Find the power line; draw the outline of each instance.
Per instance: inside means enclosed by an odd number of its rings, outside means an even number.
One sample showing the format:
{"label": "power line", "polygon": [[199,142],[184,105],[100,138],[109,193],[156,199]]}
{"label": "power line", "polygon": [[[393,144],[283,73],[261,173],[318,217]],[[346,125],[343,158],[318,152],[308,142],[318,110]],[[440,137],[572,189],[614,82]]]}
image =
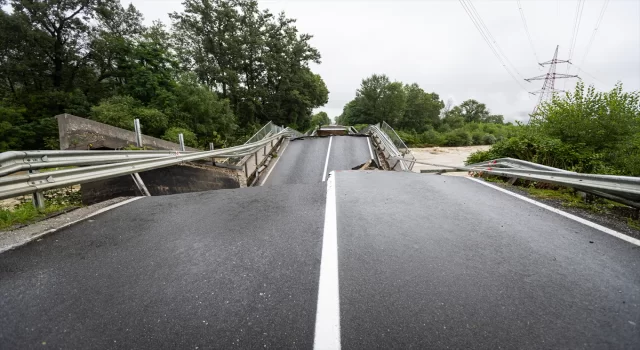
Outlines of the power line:
{"label": "power line", "polygon": [[483,30],[481,26],[477,20],[473,15],[471,10],[466,6],[469,5],[465,3],[464,0],[459,0],[463,8],[471,20],[474,25],[477,29],[486,43],[504,68],[514,80],[522,89],[528,93],[528,91],[509,69],[500,55],[499,55],[497,50],[493,46],[487,34]]}
{"label": "power line", "polygon": [[537,64],[541,63],[538,57],[531,37],[526,20],[524,14],[523,10],[521,6],[520,0],[517,0],[517,4],[519,9],[521,18],[530,44],[536,60],[536,64]]}
{"label": "power line", "polygon": [[579,72],[584,73],[590,77],[597,82],[605,86],[609,86],[612,84],[609,84],[599,79],[593,75],[586,71],[580,66],[577,65],[573,63],[569,63],[572,65],[576,67],[577,67]]}
{"label": "power line", "polygon": [[[568,61],[571,61],[573,54],[579,31],[581,21],[584,7],[585,3],[585,0],[578,0],[575,13],[574,20],[574,25],[572,30],[572,34],[570,44],[570,48],[568,57]],[[568,74],[570,70],[570,66],[568,62],[566,72]],[[566,87],[566,80],[563,86]]]}
{"label": "power line", "polygon": [[584,7],[585,3],[585,0],[579,0],[576,9],[576,13],[574,19],[574,26],[573,28],[568,60],[571,60],[576,43],[582,17]]}
{"label": "power line", "polygon": [[481,26],[487,34],[488,36],[495,46],[497,50],[504,58],[509,65],[512,70],[524,81],[524,78],[518,71],[501,49],[497,42],[493,36],[477,11],[475,7],[470,0],[465,0],[470,9],[477,19]]}
{"label": "power line", "polygon": [[[608,4],[610,0],[605,0],[599,16],[586,49],[585,53],[581,62],[581,66],[585,64],[584,63],[592,45],[594,41],[597,31],[598,30],[603,18],[605,12],[607,8]],[[579,69],[580,71],[580,67],[578,67]]]}

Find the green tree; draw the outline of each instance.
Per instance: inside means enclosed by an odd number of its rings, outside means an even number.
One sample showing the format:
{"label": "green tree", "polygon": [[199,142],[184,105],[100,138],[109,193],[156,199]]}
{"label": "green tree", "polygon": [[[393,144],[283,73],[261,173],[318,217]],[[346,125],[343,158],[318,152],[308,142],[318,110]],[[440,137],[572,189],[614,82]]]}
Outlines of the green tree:
{"label": "green tree", "polygon": [[322,111],[312,116],[311,121],[311,126],[326,125],[327,125],[331,124],[331,120],[329,117],[326,112]]}
{"label": "green tree", "polygon": [[172,142],[177,143],[179,140],[179,134],[183,134],[183,137],[185,145],[191,147],[198,147],[197,135],[188,129],[176,127],[172,127],[167,129],[163,136],[162,134],[162,139]]}
{"label": "green tree", "polygon": [[300,34],[294,24],[295,20],[288,18],[282,13],[276,17],[268,11],[260,11],[256,0],[186,0],[184,12],[171,14],[179,56],[183,66],[194,70],[198,77],[199,81],[229,100],[233,112],[241,118],[241,124],[263,123],[270,120],[277,123],[303,127],[309,124],[313,108],[324,105],[328,99],[328,92],[321,78],[311,72],[308,66],[311,62],[320,63],[320,53],[309,44],[310,35]]}
{"label": "green tree", "polygon": [[168,126],[168,119],[166,115],[157,109],[144,107],[141,102],[130,96],[115,96],[105,100],[91,110],[92,119],[104,123],[129,130],[133,130],[134,119],[139,118],[141,124],[143,133],[152,136],[160,137],[164,133]]}
{"label": "green tree", "polygon": [[238,128],[237,121],[232,111],[228,100],[219,98],[217,94],[206,87],[197,83],[197,78],[190,73],[182,77],[174,90],[174,94],[167,94],[165,99],[158,99],[162,109],[170,118],[170,123],[172,127],[188,128],[195,133],[202,146],[207,146],[209,142],[213,142],[219,147],[226,145],[226,138],[220,135],[231,136]]}
{"label": "green tree", "polygon": [[501,115],[489,115],[482,121],[488,123],[500,124],[504,124],[504,117]]}
{"label": "green tree", "polygon": [[458,115],[462,116],[467,123],[474,122],[480,122],[484,121],[490,115],[489,111],[486,107],[486,105],[475,100],[471,99],[463,102],[457,109],[454,106],[454,109]]}
{"label": "green tree", "polygon": [[404,85],[406,100],[406,106],[403,115],[398,122],[397,127],[405,129],[413,129],[420,133],[426,130],[427,126],[438,126],[440,122],[439,114],[441,109],[444,108],[444,103],[440,99],[438,95],[434,93],[427,93],[416,84]]}
{"label": "green tree", "polygon": [[460,106],[455,106],[450,110],[445,113],[441,123],[453,129],[457,129],[462,127],[465,123],[465,119],[462,114],[462,110]]}
{"label": "green tree", "polygon": [[356,98],[345,107],[343,113],[346,125],[365,124],[376,124],[385,121],[392,125],[400,121],[404,113],[406,102],[405,92],[402,83],[398,82],[391,82],[386,75],[377,75],[375,74],[362,80],[360,88],[356,92]]}

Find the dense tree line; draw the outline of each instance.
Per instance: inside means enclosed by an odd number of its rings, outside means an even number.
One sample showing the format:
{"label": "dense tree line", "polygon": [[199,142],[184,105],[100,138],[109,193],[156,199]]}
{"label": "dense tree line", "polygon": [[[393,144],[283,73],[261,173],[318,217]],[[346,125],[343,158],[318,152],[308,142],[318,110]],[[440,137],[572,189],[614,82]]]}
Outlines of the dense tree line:
{"label": "dense tree line", "polygon": [[0,4],[11,10],[0,9],[0,150],[57,148],[57,128],[53,115],[68,113],[97,120],[132,130],[134,118],[140,118],[145,134],[175,140],[176,134],[183,131],[190,146],[201,146],[213,142],[220,146],[238,141],[268,121],[303,129],[311,126],[312,109],[327,103],[328,91],[322,79],[309,69],[309,63],[321,61],[319,52],[309,44],[310,35],[298,33],[293,19],[259,10],[256,0],[186,0],[184,12],[170,14],[173,23],[170,29],[158,22],[146,27],[140,12],[134,6],[123,7],[119,0],[0,0]]}
{"label": "dense tree line", "polygon": [[457,106],[452,106],[451,103],[445,104],[436,93],[424,91],[418,84],[405,84],[401,82],[393,82],[385,75],[374,75],[362,80],[360,88],[356,92],[356,97],[344,106],[343,112],[336,120],[337,124],[346,125],[375,124],[384,121],[394,127],[405,141],[414,146],[429,145],[463,146],[474,144],[491,144],[509,135],[512,125],[504,125],[503,115],[492,115],[486,105],[472,99],[465,101]]}

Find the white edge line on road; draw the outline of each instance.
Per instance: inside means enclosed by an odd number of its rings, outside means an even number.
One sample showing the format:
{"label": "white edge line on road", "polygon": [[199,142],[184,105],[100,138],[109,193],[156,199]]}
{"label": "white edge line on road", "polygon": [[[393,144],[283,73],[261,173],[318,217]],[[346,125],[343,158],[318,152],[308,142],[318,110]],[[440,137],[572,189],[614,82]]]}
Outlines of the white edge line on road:
{"label": "white edge line on road", "polygon": [[367,137],[367,142],[371,158],[371,159],[375,161],[374,155],[372,150],[371,141],[370,137]]}
{"label": "white edge line on road", "polygon": [[323,236],[318,294],[314,340],[314,349],[341,349],[340,322],[339,291],[338,266],[337,227],[335,172],[332,171],[327,182],[327,189],[325,219]]}
{"label": "white edge line on road", "polygon": [[481,180],[470,177],[467,178],[471,180],[505,193],[512,196],[533,204],[568,218],[581,223],[618,238],[638,246],[640,246],[640,240],[634,238],[621,233],[603,226],[558,209],[526,197],[499,187]]}
{"label": "white edge line on road", "polygon": [[329,158],[330,156],[331,147],[333,136],[330,136],[330,139],[327,153],[324,170],[322,178],[322,181],[325,182],[326,180],[327,171]]}
{"label": "white edge line on road", "polygon": [[26,244],[46,235],[50,234],[62,229],[70,226],[94,216],[116,208],[123,205],[127,204],[140,199],[145,198],[144,196],[139,196],[122,201],[100,209],[81,218],[70,222],[63,225],[59,227],[47,230],[31,237],[28,240],[14,244],[0,250],[0,254],[6,251],[11,250]]}
{"label": "white edge line on road", "polygon": [[288,145],[291,141],[289,140],[283,148],[278,157],[273,164],[262,181],[260,182],[260,186],[263,186],[267,179],[268,178],[275,167],[277,163],[284,153]]}

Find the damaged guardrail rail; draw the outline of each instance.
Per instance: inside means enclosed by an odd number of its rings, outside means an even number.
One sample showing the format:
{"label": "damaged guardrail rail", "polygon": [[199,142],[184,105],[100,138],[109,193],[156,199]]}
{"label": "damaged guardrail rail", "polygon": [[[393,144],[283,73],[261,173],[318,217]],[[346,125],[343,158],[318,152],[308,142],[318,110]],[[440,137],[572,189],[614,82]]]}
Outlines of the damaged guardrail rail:
{"label": "damaged guardrail rail", "polygon": [[511,178],[542,182],[572,188],[633,207],[640,208],[640,177],[621,176],[594,174],[583,174],[511,158],[502,158],[460,167],[420,162],[414,162],[433,166],[477,173],[482,175],[487,174]]}
{"label": "damaged guardrail rail", "polygon": [[407,146],[387,123],[383,122],[382,125],[370,125],[360,132],[374,136],[379,148],[384,154],[387,159],[391,159],[397,162],[394,164],[389,164],[389,166],[392,170],[395,169],[403,171],[411,171],[415,162],[415,158]]}
{"label": "damaged guardrail rail", "polygon": [[[45,190],[58,188],[121,176],[179,164],[185,162],[211,158],[232,158],[243,157],[260,152],[266,145],[283,137],[298,135],[297,131],[287,128],[282,128],[257,141],[238,146],[209,151],[196,152],[156,151],[42,151],[6,152],[0,154],[0,199],[10,198],[35,193]],[[5,176],[19,171],[61,167],[77,166],[78,167],[43,172],[39,172],[9,176]]]}
{"label": "damaged guardrail rail", "polygon": [[[117,150],[113,151],[109,150],[101,151],[70,151],[45,150],[41,151],[11,151],[0,153],[0,177],[17,172],[29,170],[36,170],[48,168],[75,166],[82,166],[113,163],[123,162],[135,160],[151,159],[169,156],[177,151],[135,151]],[[193,152],[181,152],[187,154]]]}

